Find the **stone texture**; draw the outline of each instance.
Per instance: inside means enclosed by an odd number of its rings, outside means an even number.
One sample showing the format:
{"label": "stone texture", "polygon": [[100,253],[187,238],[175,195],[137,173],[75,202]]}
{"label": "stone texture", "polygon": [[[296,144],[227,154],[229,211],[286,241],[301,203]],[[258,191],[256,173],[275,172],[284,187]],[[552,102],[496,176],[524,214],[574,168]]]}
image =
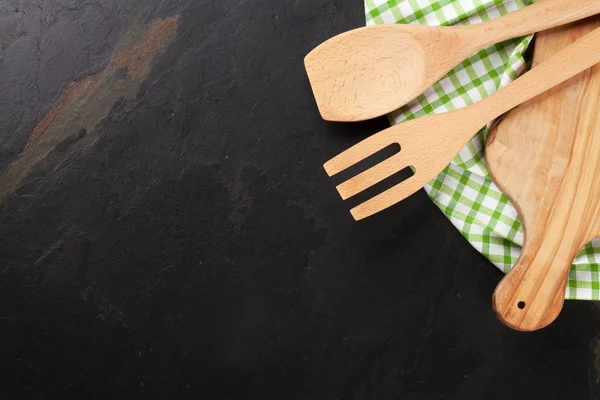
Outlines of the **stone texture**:
{"label": "stone texture", "polygon": [[490,307],[491,293],[502,275],[470,246],[421,192],[388,211],[356,224],[347,212],[356,200],[342,202],[334,188],[339,179],[328,179],[321,164],[364,137],[386,127],[385,119],[355,124],[333,124],[320,120],[301,62],[307,51],[332,35],[363,24],[362,3],[339,0],[151,1],[10,0],[0,3],[0,190],[3,194],[0,215],[0,394],[7,399],[119,398],[296,399],[595,399],[598,393],[600,309],[593,303],[569,302],[557,323],[533,335],[514,332],[499,324]]}

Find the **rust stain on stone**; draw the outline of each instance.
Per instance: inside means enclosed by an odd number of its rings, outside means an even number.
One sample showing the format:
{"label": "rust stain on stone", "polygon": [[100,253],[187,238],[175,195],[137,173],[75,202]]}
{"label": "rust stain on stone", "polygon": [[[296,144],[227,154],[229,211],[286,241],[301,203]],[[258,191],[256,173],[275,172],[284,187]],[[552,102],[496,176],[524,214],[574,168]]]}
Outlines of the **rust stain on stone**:
{"label": "rust stain on stone", "polygon": [[86,78],[81,81],[69,83],[68,87],[63,91],[56,105],[42,120],[35,128],[29,140],[28,145],[34,141],[48,129],[59,115],[72,104],[90,95],[95,91],[102,80],[122,69],[126,69],[129,77],[138,78],[147,76],[150,71],[152,61],[155,56],[163,54],[166,46],[173,41],[179,17],[179,13],[168,18],[154,22],[148,29],[145,40],[137,46],[120,50],[113,56],[105,69],[98,74]]}
{"label": "rust stain on stone", "polygon": [[66,89],[62,92],[57,104],[38,124],[34,129],[28,141],[27,146],[28,146],[32,143],[49,128],[60,114],[61,110],[66,109],[71,104],[87,94],[94,81],[97,81],[96,76],[91,76],[79,82],[69,83]]}
{"label": "rust stain on stone", "polygon": [[145,41],[137,46],[119,51],[115,57],[111,61],[108,67],[117,70],[127,68],[129,77],[137,77],[147,75],[150,64],[148,60],[153,58],[155,54],[162,53],[165,45],[164,41],[177,25],[179,14],[157,22],[148,28]]}
{"label": "rust stain on stone", "polygon": [[[15,190],[35,166],[45,159],[62,143],[75,135],[78,142],[76,146],[71,146],[67,152],[56,160],[59,165],[71,152],[84,150],[95,143],[101,134],[100,129],[95,129],[108,114],[113,106],[122,98],[131,99],[136,96],[143,82],[149,75],[155,60],[163,55],[175,38],[179,19],[179,13],[170,17],[153,21],[147,28],[134,23],[121,38],[107,66],[100,72],[77,82],[72,82],[64,89],[55,105],[34,129],[23,151],[11,165],[0,175],[0,201]],[[80,135],[83,130],[86,134]]]}

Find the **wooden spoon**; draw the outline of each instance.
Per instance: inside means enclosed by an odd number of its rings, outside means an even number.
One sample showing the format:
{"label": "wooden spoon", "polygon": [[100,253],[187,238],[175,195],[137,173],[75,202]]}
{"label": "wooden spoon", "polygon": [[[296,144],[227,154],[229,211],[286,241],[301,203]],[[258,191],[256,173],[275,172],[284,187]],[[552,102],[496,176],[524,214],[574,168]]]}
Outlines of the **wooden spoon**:
{"label": "wooden spoon", "polygon": [[[500,319],[511,328],[526,331],[533,331],[544,327],[556,319],[562,309],[570,267],[575,256],[583,246],[600,234],[600,99],[600,65],[591,69],[511,111],[492,131],[487,143],[487,165],[494,180],[517,208],[525,231],[525,242],[517,263],[499,285],[493,296],[493,307]],[[576,25],[545,32],[537,37],[533,63],[541,63],[574,41],[600,25],[600,20],[596,17]]]}
{"label": "wooden spoon", "polygon": [[600,0],[540,0],[535,4],[488,22],[468,26],[434,27],[415,25],[383,25],[359,28],[336,36],[321,44],[306,56],[305,65],[318,107],[323,118],[332,121],[360,121],[380,116],[399,108],[422,93],[455,66],[478,51],[495,43],[558,26],[600,13]]}

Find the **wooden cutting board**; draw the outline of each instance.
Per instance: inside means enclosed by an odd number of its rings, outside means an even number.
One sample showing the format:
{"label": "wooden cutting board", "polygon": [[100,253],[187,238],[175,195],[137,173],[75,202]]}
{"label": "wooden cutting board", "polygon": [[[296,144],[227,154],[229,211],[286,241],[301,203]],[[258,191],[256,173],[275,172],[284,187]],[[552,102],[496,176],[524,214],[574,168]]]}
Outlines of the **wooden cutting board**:
{"label": "wooden cutting board", "polygon": [[[525,331],[541,329],[555,320],[562,309],[571,264],[577,253],[591,240],[600,235],[600,64],[554,89],[511,111],[493,128],[487,143],[486,156],[489,172],[496,183],[515,205],[523,223],[525,237],[522,252],[514,267],[500,283],[493,294],[493,308],[503,322],[514,329]],[[541,33],[537,36],[534,54],[534,66],[600,25],[600,18],[594,17],[574,24]]]}

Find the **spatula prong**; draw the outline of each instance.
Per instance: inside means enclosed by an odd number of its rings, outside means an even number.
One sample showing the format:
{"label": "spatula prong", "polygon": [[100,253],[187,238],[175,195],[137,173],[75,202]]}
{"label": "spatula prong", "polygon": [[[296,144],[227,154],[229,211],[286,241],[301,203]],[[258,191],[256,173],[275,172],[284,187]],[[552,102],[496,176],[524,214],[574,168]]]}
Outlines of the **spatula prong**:
{"label": "spatula prong", "polygon": [[418,171],[417,170],[413,176],[365,202],[356,207],[351,210],[351,213],[356,221],[366,218],[379,212],[403,200],[421,189],[427,182],[423,182],[422,177],[418,175]]}
{"label": "spatula prong", "polygon": [[345,200],[365,190],[391,176],[409,165],[403,160],[402,153],[398,153],[367,170],[337,186],[337,189],[343,200]]}
{"label": "spatula prong", "polygon": [[362,141],[333,158],[324,164],[324,168],[330,177],[339,173],[390,145],[395,143],[391,137],[390,127]]}

